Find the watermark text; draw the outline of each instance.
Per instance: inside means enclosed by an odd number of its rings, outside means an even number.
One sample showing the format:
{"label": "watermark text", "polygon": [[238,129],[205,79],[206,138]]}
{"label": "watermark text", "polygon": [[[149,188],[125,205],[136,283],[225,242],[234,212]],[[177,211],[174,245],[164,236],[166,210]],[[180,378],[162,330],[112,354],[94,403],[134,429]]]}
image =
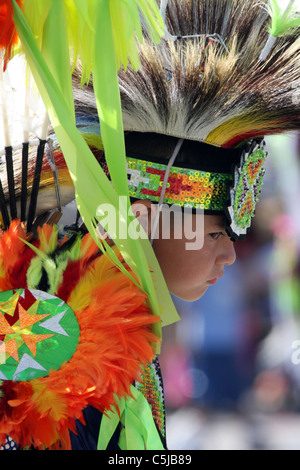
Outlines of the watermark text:
{"label": "watermark text", "polygon": [[110,204],[102,204],[98,206],[96,214],[99,224],[98,229],[102,236],[105,234],[112,240],[118,239],[123,240],[129,237],[134,240],[139,239],[146,239],[183,240],[185,245],[185,250],[199,250],[203,247],[204,237],[204,211],[201,209],[194,210],[176,205],[171,206],[164,204],[160,207],[154,203],[149,204],[137,203],[127,207],[127,197],[119,196],[119,204],[117,208]]}

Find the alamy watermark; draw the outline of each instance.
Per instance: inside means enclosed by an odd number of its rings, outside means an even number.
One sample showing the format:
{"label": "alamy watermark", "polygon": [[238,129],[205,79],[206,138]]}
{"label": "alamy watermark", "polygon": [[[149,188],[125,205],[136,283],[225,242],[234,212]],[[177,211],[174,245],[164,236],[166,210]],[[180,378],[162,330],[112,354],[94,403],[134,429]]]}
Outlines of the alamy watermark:
{"label": "alamy watermark", "polygon": [[184,240],[186,250],[199,250],[203,247],[204,239],[204,213],[203,209],[192,210],[191,208],[183,207],[174,204],[171,206],[164,204],[160,207],[155,202],[148,205],[141,203],[136,203],[128,207],[126,196],[119,196],[119,204],[117,208],[110,204],[102,204],[98,206],[96,214],[99,223],[98,229],[102,236],[105,234],[112,240],[119,239],[144,239],[148,238],[152,239],[179,240]]}

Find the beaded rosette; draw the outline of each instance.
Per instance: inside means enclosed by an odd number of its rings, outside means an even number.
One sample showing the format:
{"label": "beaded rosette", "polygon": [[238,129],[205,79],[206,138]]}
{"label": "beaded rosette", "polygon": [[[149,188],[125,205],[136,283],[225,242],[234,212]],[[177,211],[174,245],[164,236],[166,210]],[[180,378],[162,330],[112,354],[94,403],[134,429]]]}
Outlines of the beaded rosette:
{"label": "beaded rosette", "polygon": [[244,151],[242,155],[240,165],[234,169],[233,184],[230,190],[230,204],[226,210],[226,214],[228,221],[228,232],[233,240],[245,237],[251,225],[251,221],[255,214],[255,209],[261,192],[265,171],[264,166],[267,155],[264,142],[258,143],[256,142],[252,144],[251,148],[248,152]]}

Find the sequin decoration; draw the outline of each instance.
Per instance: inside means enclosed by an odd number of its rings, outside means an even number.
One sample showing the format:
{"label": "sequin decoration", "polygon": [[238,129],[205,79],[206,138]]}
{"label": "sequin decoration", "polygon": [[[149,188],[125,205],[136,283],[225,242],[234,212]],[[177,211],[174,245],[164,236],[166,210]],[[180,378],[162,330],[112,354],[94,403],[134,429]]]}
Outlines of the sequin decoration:
{"label": "sequin decoration", "polygon": [[[203,171],[176,167],[172,167],[168,181],[164,201],[168,205],[177,205],[197,209],[217,211],[222,211],[228,198],[228,193],[227,189],[228,185],[232,180],[232,176],[228,174],[214,173]],[[160,196],[167,165],[150,162],[132,158],[127,158],[129,194],[131,198],[143,199],[147,199],[158,203]]]}
{"label": "sequin decoration", "polygon": [[155,422],[160,433],[165,441],[165,411],[164,398],[163,385],[162,378],[160,370],[160,366],[157,358],[155,358],[152,363],[147,365],[144,369],[144,372],[141,377],[141,381],[135,383],[135,387],[142,393],[147,400],[152,410],[152,414]]}
{"label": "sequin decoration", "polygon": [[244,154],[242,158],[240,167],[235,169],[234,179],[234,183],[230,192],[231,196],[231,205],[228,209],[228,213],[230,218],[230,225],[229,230],[233,239],[236,239],[246,234],[251,225],[251,221],[255,214],[255,209],[261,192],[265,171],[264,166],[267,155],[264,146],[259,146],[255,151],[249,154]]}

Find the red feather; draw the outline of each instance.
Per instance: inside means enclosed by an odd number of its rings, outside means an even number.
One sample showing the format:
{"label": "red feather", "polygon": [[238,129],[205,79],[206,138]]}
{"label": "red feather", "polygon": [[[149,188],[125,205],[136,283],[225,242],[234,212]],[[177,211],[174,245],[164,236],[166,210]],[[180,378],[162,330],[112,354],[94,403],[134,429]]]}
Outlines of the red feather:
{"label": "red feather", "polygon": [[68,298],[70,294],[75,287],[79,280],[81,275],[82,275],[82,272],[80,268],[81,262],[80,260],[77,261],[69,263],[64,272],[63,276],[63,280],[60,287],[59,288],[57,294],[58,297],[65,301],[67,301]]}
{"label": "red feather", "polygon": [[[13,9],[11,0],[0,0],[0,50],[4,48],[4,70],[5,70],[7,63],[11,57],[12,49],[18,42],[18,36],[15,27],[13,17]],[[17,0],[18,5],[22,8],[23,0]]]}

